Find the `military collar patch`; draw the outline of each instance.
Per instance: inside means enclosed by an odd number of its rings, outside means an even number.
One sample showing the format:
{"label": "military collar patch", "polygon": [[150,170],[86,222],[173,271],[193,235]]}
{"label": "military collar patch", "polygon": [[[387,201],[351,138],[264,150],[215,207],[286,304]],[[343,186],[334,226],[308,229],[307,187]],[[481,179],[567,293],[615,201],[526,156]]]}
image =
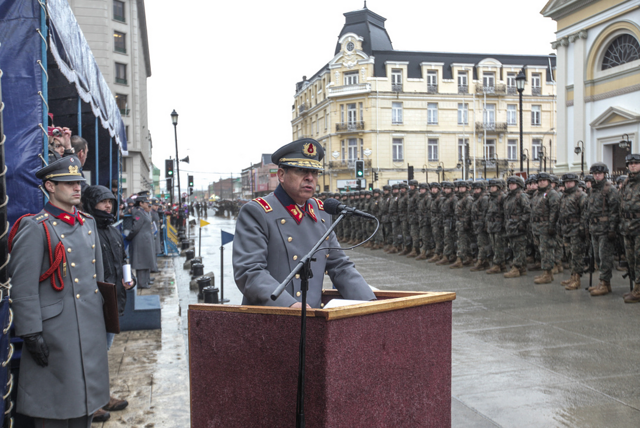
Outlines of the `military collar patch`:
{"label": "military collar patch", "polygon": [[318,209],[324,211],[324,206],[323,202],[319,199],[318,198],[314,198],[318,206]]}
{"label": "military collar patch", "polygon": [[317,218],[314,211],[313,206],[310,204],[312,203],[307,203],[306,206],[307,214],[315,221],[313,222],[317,222]]}
{"label": "military collar patch", "polygon": [[304,211],[300,209],[296,203],[292,199],[284,190],[280,184],[274,192],[274,194],[278,200],[296,222],[299,225],[304,217],[305,211],[309,216],[311,218],[317,222],[317,219],[309,202],[307,201],[304,207]]}
{"label": "military collar patch", "polygon": [[77,220],[82,226],[84,223],[84,219],[79,215],[79,211],[74,207],[74,213],[72,214],[65,211],[48,202],[45,207],[45,210],[50,213],[53,217],[62,221],[72,226],[74,225]]}
{"label": "military collar patch", "polygon": [[267,201],[262,198],[256,198],[252,200],[256,202],[264,209],[264,211],[267,213],[271,212],[273,210],[271,206],[269,205]]}

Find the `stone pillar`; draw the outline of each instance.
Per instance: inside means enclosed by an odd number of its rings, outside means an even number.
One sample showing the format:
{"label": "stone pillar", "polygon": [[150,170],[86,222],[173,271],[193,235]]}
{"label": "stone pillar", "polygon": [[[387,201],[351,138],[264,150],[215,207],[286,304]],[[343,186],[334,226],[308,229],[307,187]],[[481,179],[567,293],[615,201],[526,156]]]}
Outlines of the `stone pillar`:
{"label": "stone pillar", "polygon": [[573,58],[574,65],[573,69],[574,73],[573,79],[574,85],[574,121],[573,125],[574,135],[574,141],[570,142],[573,147],[578,140],[583,140],[590,157],[594,152],[595,142],[591,141],[587,141],[587,134],[586,130],[588,125],[585,121],[585,65],[587,60],[586,55],[586,43],[587,31],[583,31],[569,36],[569,42],[574,43]]}
{"label": "stone pillar", "polygon": [[568,40],[565,38],[552,42],[552,47],[557,50],[556,57],[556,79],[557,101],[557,118],[556,122],[557,140],[556,157],[557,159],[556,166],[561,172],[569,169],[569,160],[573,158],[571,154],[572,150],[571,145],[567,140],[567,130],[569,125],[567,121],[566,93],[567,77],[567,50]]}

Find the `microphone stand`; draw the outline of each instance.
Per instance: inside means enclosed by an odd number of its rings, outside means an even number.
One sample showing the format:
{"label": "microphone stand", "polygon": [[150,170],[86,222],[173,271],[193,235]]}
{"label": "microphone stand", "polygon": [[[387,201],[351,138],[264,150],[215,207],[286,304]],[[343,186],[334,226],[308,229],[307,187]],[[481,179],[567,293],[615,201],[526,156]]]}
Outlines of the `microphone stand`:
{"label": "microphone stand", "polygon": [[348,214],[347,210],[342,210],[339,216],[332,224],[326,232],[314,246],[307,255],[302,258],[298,264],[287,277],[276,289],[271,295],[271,299],[275,301],[281,294],[287,285],[299,271],[300,272],[301,282],[302,311],[301,314],[301,332],[299,346],[299,362],[297,392],[296,417],[296,428],[305,428],[304,403],[305,373],[306,330],[306,305],[309,280],[313,275],[311,267],[311,262],[316,260],[313,256],[342,219]]}

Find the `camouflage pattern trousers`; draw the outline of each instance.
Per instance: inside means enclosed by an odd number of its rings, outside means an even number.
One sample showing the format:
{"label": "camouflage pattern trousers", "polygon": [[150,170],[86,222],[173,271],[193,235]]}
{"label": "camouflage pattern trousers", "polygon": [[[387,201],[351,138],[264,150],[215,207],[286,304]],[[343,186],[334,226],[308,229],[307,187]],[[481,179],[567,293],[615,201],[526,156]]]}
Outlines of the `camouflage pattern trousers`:
{"label": "camouflage pattern trousers", "polygon": [[443,251],[444,256],[451,260],[455,257],[456,253],[455,252],[455,244],[456,238],[454,229],[452,227],[452,220],[444,220],[444,253]]}
{"label": "camouflage pattern trousers", "polygon": [[472,235],[471,230],[464,230],[462,223],[457,223],[457,235],[458,239],[457,256],[465,261],[471,258],[471,251]]}
{"label": "camouflage pattern trousers", "polygon": [[501,265],[505,263],[505,244],[504,235],[502,231],[497,233],[490,233],[489,236],[493,253],[493,261],[494,265]]}
{"label": "camouflage pattern trousers", "polygon": [[489,260],[491,256],[492,252],[491,247],[491,243],[488,232],[481,231],[477,236],[478,256],[478,260]]}
{"label": "camouflage pattern trousers", "polygon": [[584,258],[587,252],[587,239],[577,236],[564,236],[564,246],[567,258],[571,268],[571,273],[582,275],[584,271]]}
{"label": "camouflage pattern trousers", "polygon": [[420,229],[419,224],[415,223],[416,224],[410,224],[410,230],[411,242],[416,251],[419,249],[420,245]]}
{"label": "camouflage pattern trousers", "polygon": [[435,245],[434,246],[436,254],[443,255],[444,237],[443,239],[444,234],[444,230],[441,222],[437,221],[432,223],[432,237]]}
{"label": "camouflage pattern trousers", "polygon": [[612,272],[614,260],[614,242],[608,239],[607,235],[600,235],[596,236],[592,235],[591,242],[594,250],[595,262],[599,268],[600,274],[599,279],[602,281],[610,281],[612,276]]}
{"label": "camouflage pattern trousers", "polygon": [[402,229],[403,243],[405,247],[411,247],[412,245],[412,236],[410,232],[410,226],[407,220],[401,221],[402,225],[401,227]]}
{"label": "camouflage pattern trousers", "polygon": [[387,245],[392,245],[393,243],[392,223],[390,222],[386,222],[382,224],[384,244]]}
{"label": "camouflage pattern trousers", "polygon": [[509,247],[512,251],[513,257],[512,262],[513,266],[520,269],[526,266],[526,256],[527,238],[526,234],[522,234],[524,235],[515,236],[507,238]]}
{"label": "camouflage pattern trousers", "polygon": [[534,259],[537,261],[541,261],[540,246],[540,239],[539,234],[535,233],[532,232],[532,240],[534,248]]}
{"label": "camouflage pattern trousers", "polygon": [[421,249],[427,251],[431,250],[435,248],[433,240],[432,231],[431,225],[421,226],[420,229]]}
{"label": "camouflage pattern trousers", "polygon": [[557,242],[555,237],[551,237],[546,233],[541,233],[537,236],[539,237],[539,244],[541,259],[541,266],[542,270],[552,270],[554,266],[557,262],[556,255],[555,257],[556,252]]}
{"label": "camouflage pattern trousers", "polygon": [[392,222],[392,227],[393,245],[397,247],[398,247],[402,246],[403,242],[402,227],[402,222],[398,220]]}
{"label": "camouflage pattern trousers", "polygon": [[629,272],[634,272],[635,284],[640,284],[640,236],[636,235],[632,235],[628,236],[624,236],[624,242],[626,258],[628,262],[629,266]]}

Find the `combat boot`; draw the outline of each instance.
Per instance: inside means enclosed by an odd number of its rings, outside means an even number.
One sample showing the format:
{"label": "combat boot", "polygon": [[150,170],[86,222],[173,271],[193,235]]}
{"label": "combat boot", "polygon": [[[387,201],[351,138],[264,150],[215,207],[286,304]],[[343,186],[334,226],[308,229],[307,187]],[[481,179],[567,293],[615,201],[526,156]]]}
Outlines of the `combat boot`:
{"label": "combat boot", "polygon": [[388,252],[387,251],[390,247],[390,245],[389,244],[385,244],[382,249],[383,249],[384,252]]}
{"label": "combat boot", "polygon": [[564,286],[566,286],[572,283],[574,279],[574,275],[572,274],[570,278],[566,280],[562,281],[561,280],[561,285]]}
{"label": "combat boot", "polygon": [[520,277],[521,276],[526,276],[527,274],[527,270],[526,266],[519,268]]}
{"label": "combat boot", "polygon": [[636,303],[640,302],[640,283],[635,283],[632,291],[623,295],[624,301],[626,303]]}
{"label": "combat boot", "polygon": [[529,264],[531,264],[535,263],[535,260],[533,256],[529,256],[526,258],[526,262]]}
{"label": "combat boot", "polygon": [[611,286],[609,281],[607,281],[601,280],[597,287],[593,290],[590,293],[591,296],[599,296],[609,294],[611,291]]}
{"label": "combat boot", "polygon": [[394,254],[398,253],[399,250],[398,249],[396,246],[391,246],[389,250],[386,252],[389,254]]}
{"label": "combat boot", "polygon": [[513,266],[510,271],[504,274],[504,278],[516,278],[520,276],[520,271],[517,267]]}
{"label": "combat boot", "polygon": [[554,267],[552,269],[552,274],[557,274],[561,271],[559,271],[559,266],[558,264],[554,264]]}
{"label": "combat boot", "polygon": [[405,256],[410,253],[411,249],[411,247],[409,246],[405,246],[403,251],[399,254],[401,256]]}
{"label": "combat boot", "polygon": [[428,259],[434,256],[435,254],[434,250],[433,249],[429,249],[426,253],[426,256]]}
{"label": "combat boot", "polygon": [[474,262],[475,261],[471,258],[467,258],[464,262],[463,260],[463,266],[469,266],[473,264]]}
{"label": "combat boot", "polygon": [[414,258],[419,255],[418,254],[415,247],[407,254],[407,258]]}
{"label": "combat boot", "polygon": [[443,255],[441,259],[437,262],[436,261],[436,265],[449,265],[453,262],[449,261],[449,260],[447,256]]}
{"label": "combat boot", "polygon": [[455,262],[451,265],[448,267],[451,269],[455,269],[464,267],[462,261],[460,257],[458,257]]}
{"label": "combat boot", "polygon": [[506,263],[504,263],[500,265],[501,272],[507,272],[507,268]]}
{"label": "combat boot", "polygon": [[424,249],[422,249],[420,253],[415,259],[416,260],[425,260],[427,259],[426,250]]}
{"label": "combat boot", "polygon": [[571,278],[571,282],[565,286],[566,291],[567,290],[575,290],[581,288],[581,277],[578,273],[573,273]]}
{"label": "combat boot", "polygon": [[541,263],[540,261],[536,261],[534,265],[529,269],[533,271],[534,271],[542,269],[541,268]]}
{"label": "combat boot", "polygon": [[496,264],[494,264],[490,269],[486,271],[486,274],[496,274],[501,272],[501,268],[500,265]]}
{"label": "combat boot", "polygon": [[534,283],[539,284],[546,284],[550,283],[554,281],[554,276],[553,278],[552,270],[546,270],[545,273],[534,280]]}
{"label": "combat boot", "polygon": [[469,270],[473,272],[474,272],[486,270],[488,266],[488,262],[485,260],[478,260],[474,266]]}
{"label": "combat boot", "polygon": [[441,259],[441,255],[439,254],[434,254],[431,258],[426,261],[429,263],[433,263],[437,262]]}

